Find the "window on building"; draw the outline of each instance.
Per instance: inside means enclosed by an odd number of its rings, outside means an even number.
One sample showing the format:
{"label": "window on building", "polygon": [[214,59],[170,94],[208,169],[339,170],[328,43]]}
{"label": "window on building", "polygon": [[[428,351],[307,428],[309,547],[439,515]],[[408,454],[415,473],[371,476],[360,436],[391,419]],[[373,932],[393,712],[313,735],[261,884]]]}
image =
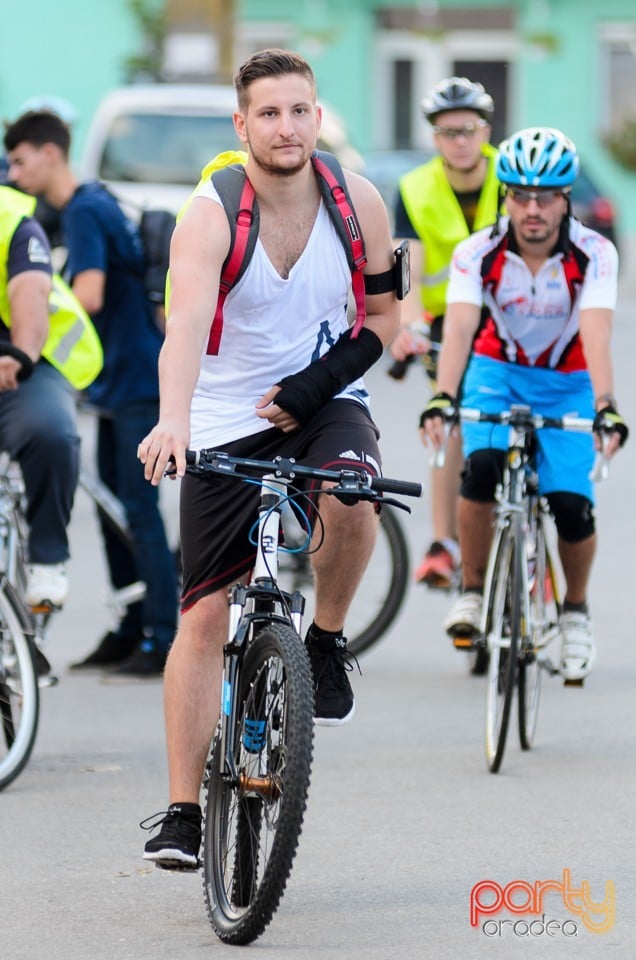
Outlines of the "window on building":
{"label": "window on building", "polygon": [[608,24],[602,30],[602,59],[604,67],[604,94],[601,112],[601,126],[606,132],[618,130],[627,118],[636,118],[636,104],[634,100],[634,90],[636,90],[636,24]]}
{"label": "window on building", "polygon": [[395,98],[393,117],[393,142],[398,149],[410,147],[412,140],[412,105],[413,83],[413,63],[409,60],[396,60],[393,64],[393,87]]}

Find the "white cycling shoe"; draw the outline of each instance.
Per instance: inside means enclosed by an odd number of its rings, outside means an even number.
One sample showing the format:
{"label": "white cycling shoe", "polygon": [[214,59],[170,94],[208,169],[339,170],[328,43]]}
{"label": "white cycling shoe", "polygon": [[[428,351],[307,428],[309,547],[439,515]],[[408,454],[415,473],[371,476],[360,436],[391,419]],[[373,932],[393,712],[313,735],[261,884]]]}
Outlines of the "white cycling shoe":
{"label": "white cycling shoe", "polygon": [[570,682],[582,681],[590,672],[594,663],[596,655],[596,650],[590,617],[585,613],[574,611],[567,611],[562,614],[560,621],[560,627],[562,642],[560,665],[560,672],[564,680]]}
{"label": "white cycling shoe", "polygon": [[483,596],[479,593],[473,591],[462,593],[458,598],[444,622],[444,627],[446,631],[454,640],[460,638],[468,640],[479,635],[480,631]]}
{"label": "white cycling shoe", "polygon": [[67,597],[68,591],[68,578],[65,566],[62,562],[57,564],[30,564],[27,569],[27,583],[25,591],[25,601],[32,606],[37,606],[48,603],[58,607],[62,606]]}

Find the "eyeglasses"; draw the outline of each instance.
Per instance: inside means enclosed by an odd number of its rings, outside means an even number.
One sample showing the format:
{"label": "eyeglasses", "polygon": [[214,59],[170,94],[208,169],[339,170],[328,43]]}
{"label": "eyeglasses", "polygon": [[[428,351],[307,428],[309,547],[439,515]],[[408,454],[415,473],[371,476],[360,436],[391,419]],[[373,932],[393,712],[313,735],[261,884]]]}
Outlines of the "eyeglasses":
{"label": "eyeglasses", "polygon": [[564,191],[533,191],[516,188],[509,188],[506,192],[506,196],[523,207],[527,207],[533,199],[535,200],[540,209],[553,205],[559,198],[567,196]]}
{"label": "eyeglasses", "polygon": [[463,137],[467,139],[474,137],[479,130],[489,125],[485,120],[480,120],[476,122],[467,124],[461,127],[449,127],[433,126],[433,132],[443,138],[453,140]]}

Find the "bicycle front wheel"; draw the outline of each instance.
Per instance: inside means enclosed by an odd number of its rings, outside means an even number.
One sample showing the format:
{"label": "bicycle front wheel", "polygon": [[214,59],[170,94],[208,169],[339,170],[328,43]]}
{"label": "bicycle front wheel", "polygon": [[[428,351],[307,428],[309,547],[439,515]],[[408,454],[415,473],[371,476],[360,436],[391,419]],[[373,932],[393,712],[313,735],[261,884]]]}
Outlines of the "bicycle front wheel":
{"label": "bicycle front wheel", "polygon": [[[400,611],[408,588],[410,563],[408,546],[402,525],[391,507],[386,507],[381,510],[378,538],[370,561],[349,610],[344,628],[345,634],[348,638],[348,650],[356,655],[363,653],[376,643],[392,624]],[[310,561],[306,554],[281,553],[279,557],[279,581],[282,587],[290,592],[299,589],[306,598],[305,621],[308,625],[314,616],[314,585]]]}
{"label": "bicycle front wheel", "polygon": [[521,592],[522,582],[520,533],[515,525],[515,518],[511,527],[503,531],[494,546],[496,553],[491,587],[487,602],[486,637],[489,656],[487,680],[486,715],[486,755],[490,772],[499,772],[504,753],[516,677],[521,619]]}
{"label": "bicycle front wheel", "polygon": [[301,640],[290,626],[276,623],[261,628],[247,650],[240,672],[238,713],[234,737],[235,776],[225,769],[218,739],[210,759],[204,833],[204,888],[209,921],[222,941],[238,945],[250,943],[263,932],[276,911],[289,877],[302,827],[310,778],[313,743],[313,684],[308,656]]}
{"label": "bicycle front wheel", "polygon": [[21,615],[13,598],[4,588],[0,593],[0,791],[10,784],[20,773],[30,757],[35,741],[39,716],[39,693],[33,644],[27,632]]}

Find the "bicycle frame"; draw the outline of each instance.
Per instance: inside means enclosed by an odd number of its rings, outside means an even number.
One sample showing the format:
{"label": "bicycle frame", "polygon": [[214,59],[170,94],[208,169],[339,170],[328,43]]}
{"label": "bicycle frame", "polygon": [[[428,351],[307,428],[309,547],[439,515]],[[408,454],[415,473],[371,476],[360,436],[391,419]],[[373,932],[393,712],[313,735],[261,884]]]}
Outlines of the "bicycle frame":
{"label": "bicycle frame", "polygon": [[[495,492],[495,526],[489,555],[484,587],[484,597],[490,596],[495,575],[499,543],[505,531],[515,525],[515,535],[521,545],[522,553],[529,562],[522,565],[521,576],[521,638],[525,643],[532,633],[530,601],[531,587],[529,565],[536,554],[538,526],[545,526],[544,517],[549,516],[549,509],[545,500],[538,494],[538,478],[532,467],[528,447],[529,433],[527,427],[511,424],[509,428],[509,441],[503,477]],[[545,545],[551,577],[555,590],[554,600],[559,611],[561,606],[558,584],[559,561],[549,539],[545,536]],[[481,636],[488,645],[490,641],[487,635],[488,611],[485,604],[482,611]]]}
{"label": "bicycle frame", "polygon": [[[304,608],[304,599],[298,590],[289,595],[277,586],[279,539],[281,516],[286,500],[288,481],[269,475],[262,477],[257,542],[257,555],[251,585],[235,584],[230,590],[228,640],[224,650],[224,665],[222,683],[220,734],[222,756],[224,760],[224,775],[236,782],[238,775],[234,753],[234,746],[227,732],[235,729],[237,712],[237,679],[240,663],[255,627],[260,621],[276,619],[292,625],[301,643],[302,616]],[[264,785],[263,789],[269,789],[269,785]]]}

